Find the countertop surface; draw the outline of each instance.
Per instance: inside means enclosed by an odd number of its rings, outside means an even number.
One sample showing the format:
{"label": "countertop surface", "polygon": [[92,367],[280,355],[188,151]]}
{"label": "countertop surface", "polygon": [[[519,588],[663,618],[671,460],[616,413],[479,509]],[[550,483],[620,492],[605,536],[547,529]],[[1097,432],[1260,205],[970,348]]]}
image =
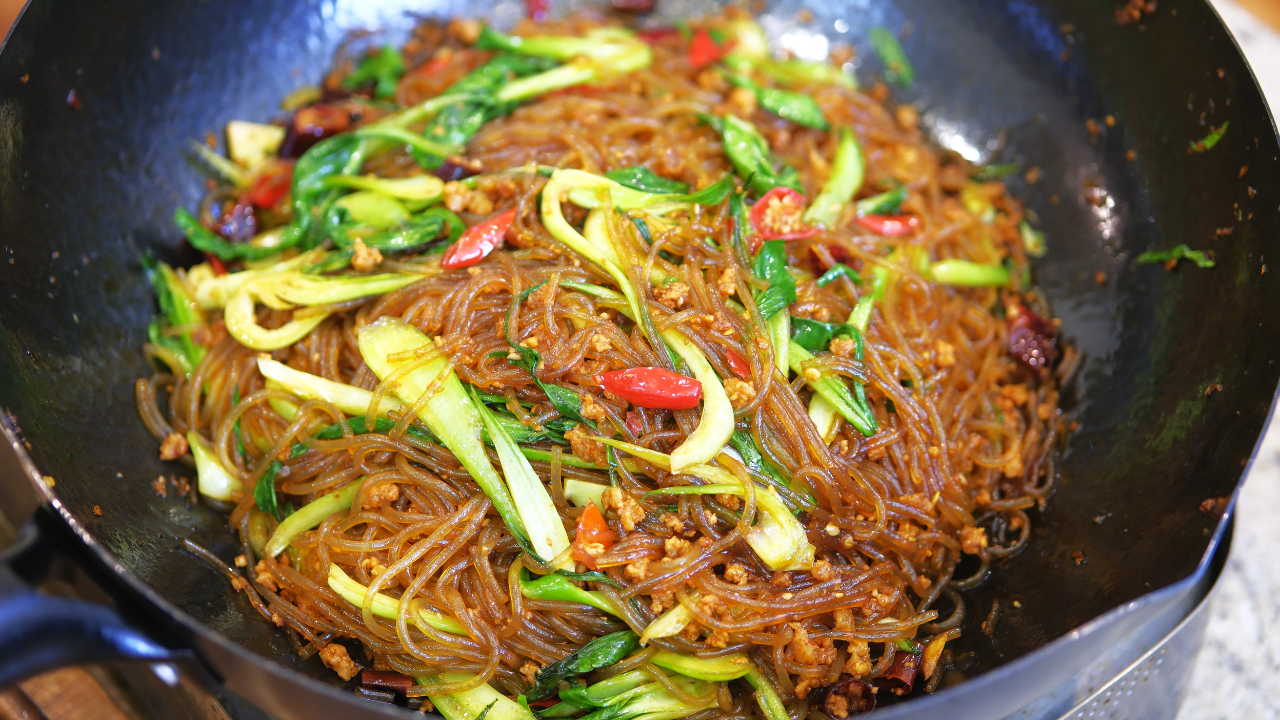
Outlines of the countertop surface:
{"label": "countertop surface", "polygon": [[[1280,523],[1271,515],[1280,505],[1280,424],[1273,420],[1236,503],[1236,528],[1229,561],[1212,598],[1204,648],[1198,658],[1186,700],[1177,720],[1280,720]],[[1246,55],[1274,113],[1280,110],[1280,31],[1259,18],[1280,22],[1280,0],[1212,0]]]}

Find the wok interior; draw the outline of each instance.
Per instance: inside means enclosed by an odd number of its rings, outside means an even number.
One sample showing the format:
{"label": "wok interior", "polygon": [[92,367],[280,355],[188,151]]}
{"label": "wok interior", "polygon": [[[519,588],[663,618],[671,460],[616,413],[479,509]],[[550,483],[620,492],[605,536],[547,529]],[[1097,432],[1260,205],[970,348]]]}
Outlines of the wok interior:
{"label": "wok interior", "polygon": [[[917,84],[894,97],[917,105],[938,144],[971,158],[1040,168],[1035,185],[1015,175],[1008,185],[1039,217],[1051,250],[1034,268],[1068,339],[1085,353],[1086,364],[1065,402],[1080,427],[1067,441],[1059,489],[1043,512],[1032,511],[1033,539],[1025,553],[998,564],[990,580],[967,596],[970,614],[955,653],[972,652],[966,673],[975,674],[1013,660],[1128,600],[1188,576],[1201,558],[1216,519],[1199,511],[1201,500],[1231,494],[1265,421],[1277,381],[1275,320],[1264,310],[1280,299],[1262,268],[1278,230],[1275,132],[1256,86],[1222,26],[1202,2],[1164,3],[1143,29],[1115,25],[1110,4],[1000,2],[993,0],[824,2],[805,27],[796,19],[802,3],[772,2],[764,26],[802,53],[829,39],[858,43],[861,81],[870,83],[879,68],[863,39],[872,26],[911,27],[904,44],[916,68]],[[238,553],[221,514],[156,495],[150,484],[159,475],[195,473],[158,461],[156,443],[136,416],[132,381],[149,373],[140,350],[155,303],[137,259],[145,250],[176,264],[195,260],[170,220],[174,207],[195,203],[204,180],[185,145],[233,119],[266,120],[280,115],[278,101],[295,87],[316,82],[348,29],[384,26],[393,42],[414,21],[406,12],[516,19],[522,5],[350,0],[322,4],[127,0],[105,8],[86,2],[39,2],[27,10],[0,58],[0,217],[6,230],[0,253],[0,405],[14,415],[39,469],[57,479],[55,491],[70,512],[126,569],[205,626],[266,657],[337,682],[316,660],[300,662],[282,633],[256,615],[214,570],[175,548],[187,536],[228,559]],[[1216,253],[1214,270],[1133,266],[1136,253],[1185,243]],[[661,0],[655,22],[705,12],[710,3]],[[1189,154],[1186,146],[1229,118],[1231,131],[1211,153]],[[978,627],[996,598],[1008,609],[990,638]],[[1096,138],[1086,130],[1086,120],[1117,119]],[[1212,241],[1215,229],[1231,226],[1231,234]],[[73,88],[81,108],[67,103]]]}

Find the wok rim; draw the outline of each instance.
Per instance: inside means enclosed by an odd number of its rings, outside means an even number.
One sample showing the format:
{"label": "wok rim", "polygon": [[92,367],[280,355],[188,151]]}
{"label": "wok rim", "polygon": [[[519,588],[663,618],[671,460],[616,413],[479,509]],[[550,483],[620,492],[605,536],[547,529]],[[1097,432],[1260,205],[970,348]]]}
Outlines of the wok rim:
{"label": "wok rim", "polygon": [[[324,698],[358,708],[362,713],[377,712],[391,718],[420,717],[424,715],[385,703],[365,699],[335,685],[329,684],[258,654],[199,621],[141,580],[81,523],[44,482],[43,475],[24,446],[12,413],[0,406],[0,432],[41,500],[40,509],[45,508],[73,535],[100,569],[106,571],[115,586],[106,589],[115,601],[144,602],[144,607],[129,606],[130,610],[141,610],[176,623],[191,634],[192,642],[182,643],[177,647],[194,651],[201,665],[219,685],[233,691],[260,709],[269,711],[272,704],[240,691],[208,656],[207,646]],[[963,694],[990,689],[1036,665],[1047,656],[1097,633],[1146,607],[1168,603],[1195,588],[1212,568],[1215,555],[1230,549],[1221,547],[1231,524],[1242,485],[1252,471],[1280,405],[1280,385],[1276,387],[1265,419],[1232,491],[1226,510],[1218,521],[1196,568],[1186,577],[1118,605],[1020,657],[928,695],[916,697],[876,711],[872,716],[889,720],[933,709]],[[1237,39],[1210,0],[1197,0],[1206,7],[1217,26],[1208,32],[1222,31],[1229,38],[1232,50],[1244,63],[1250,87],[1260,99],[1273,135],[1280,142],[1276,116],[1253,68]],[[11,37],[36,0],[29,0],[18,13],[0,44],[0,54],[7,48]],[[1211,595],[1220,578],[1220,573],[1186,614],[1191,615]],[[1040,697],[1054,688],[1038,686],[1031,697]],[[1079,660],[1071,674],[1084,667]],[[19,518],[19,528],[31,518]],[[440,717],[429,712],[425,717]]]}

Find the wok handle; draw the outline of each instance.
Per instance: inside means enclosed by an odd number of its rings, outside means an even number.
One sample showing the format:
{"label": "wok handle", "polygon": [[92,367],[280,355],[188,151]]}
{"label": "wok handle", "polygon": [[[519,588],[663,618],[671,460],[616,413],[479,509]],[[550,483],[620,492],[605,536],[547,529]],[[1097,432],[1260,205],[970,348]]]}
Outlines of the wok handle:
{"label": "wok handle", "polygon": [[128,624],[114,608],[85,601],[43,594],[34,590],[27,580],[47,572],[54,551],[41,538],[35,523],[27,523],[13,547],[0,554],[0,688],[47,670],[69,665],[112,660],[137,660],[151,662],[185,661],[188,653],[171,651]]}

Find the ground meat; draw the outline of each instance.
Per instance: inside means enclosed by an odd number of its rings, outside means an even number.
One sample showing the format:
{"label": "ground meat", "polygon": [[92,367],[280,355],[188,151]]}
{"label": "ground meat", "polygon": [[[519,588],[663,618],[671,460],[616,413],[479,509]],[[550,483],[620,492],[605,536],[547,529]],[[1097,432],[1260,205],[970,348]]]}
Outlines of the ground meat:
{"label": "ground meat", "polygon": [[806,676],[800,678],[795,687],[795,692],[798,698],[806,698],[810,691],[821,686],[823,682],[822,678]]}
{"label": "ground meat", "polygon": [[535,682],[536,676],[542,666],[536,662],[531,660],[528,660],[524,662],[519,671],[522,677],[531,685]]}
{"label": "ground meat", "polygon": [[792,583],[791,579],[788,573],[780,571],[776,571],[771,575],[770,584],[777,587],[789,587]]}
{"label": "ground meat", "polygon": [[154,491],[162,498],[167,498],[166,480],[163,476],[159,476],[152,484]]}
{"label": "ground meat", "polygon": [[682,309],[686,303],[690,288],[686,283],[680,282],[673,282],[662,287],[654,288],[654,298],[661,304],[673,311]]}
{"label": "ground meat", "polygon": [[898,499],[902,503],[915,508],[924,512],[929,512],[932,508],[933,504],[925,494],[921,493],[911,493],[913,494],[903,495]]}
{"label": "ground meat", "polygon": [[607,465],[607,454],[605,445],[594,438],[585,431],[582,425],[577,425],[565,433],[564,437],[569,442],[572,454],[583,460],[602,467]]}
{"label": "ground meat", "polygon": [[848,648],[850,655],[844,666],[844,672],[861,677],[869,673],[872,668],[869,645],[865,640],[853,640],[848,642]]}
{"label": "ground meat", "polygon": [[470,188],[458,181],[452,181],[444,185],[443,201],[446,207],[454,212],[466,212],[478,215],[488,215],[494,211],[494,203],[491,197],[483,190]]}
{"label": "ground meat", "polygon": [[667,529],[673,534],[686,534],[685,525],[685,521],[680,518],[676,513],[666,512],[660,516],[660,520]]}
{"label": "ground meat", "polygon": [[748,117],[754,113],[757,107],[757,100],[756,93],[750,89],[741,87],[735,87],[729,94],[727,98],[727,102],[731,109],[737,114],[744,117]]}
{"label": "ground meat", "polygon": [[726,493],[721,493],[714,496],[716,501],[730,510],[738,510],[741,506],[741,499],[737,495]]}
{"label": "ground meat", "polygon": [[678,537],[672,537],[665,540],[664,545],[665,553],[668,558],[678,558],[682,556],[689,550],[692,545],[689,541]]}
{"label": "ground meat", "polygon": [[827,698],[824,705],[824,709],[828,715],[839,720],[848,717],[848,701],[844,696],[837,693],[831,693]]}
{"label": "ground meat", "polygon": [[443,191],[443,204],[452,212],[461,212],[466,206],[471,190],[467,186],[460,182],[456,181],[452,181],[445,184]]}
{"label": "ground meat", "polygon": [[720,275],[717,281],[716,286],[719,292],[726,297],[734,295],[737,289],[737,284],[738,274],[735,266],[729,266]]}
{"label": "ground meat", "polygon": [[[588,393],[581,394],[582,404],[582,408],[581,412],[583,417],[598,422],[603,422],[609,417],[602,406],[598,404],[593,396]],[[603,462],[598,464],[604,464]]]}
{"label": "ground meat", "polygon": [[724,380],[724,388],[732,406],[736,409],[743,407],[750,403],[756,396],[756,392],[754,386],[749,382],[735,378],[728,378]]}
{"label": "ground meat", "polygon": [[604,490],[602,494],[602,510],[615,510],[624,529],[629,532],[634,530],[636,525],[646,517],[646,513],[642,506],[627,493],[620,489],[611,487]]}
{"label": "ground meat", "polygon": [[661,591],[655,591],[650,597],[651,601],[650,606],[651,610],[655,615],[659,615],[676,605],[675,595],[673,590],[663,590]]}
{"label": "ground meat", "polygon": [[261,560],[255,566],[254,570],[256,574],[255,581],[260,585],[273,592],[278,592],[279,589],[275,578],[266,564],[265,560]]}
{"label": "ground meat", "polygon": [[751,578],[749,573],[743,565],[735,563],[727,565],[724,574],[724,578],[726,582],[732,582],[739,585],[747,584]]}
{"label": "ground meat", "polygon": [[847,608],[839,608],[832,612],[835,624],[835,629],[845,632],[850,632],[854,630],[854,621],[853,612]]}
{"label": "ground meat", "polygon": [[452,38],[457,40],[466,45],[473,45],[478,40],[482,27],[481,23],[477,20],[458,18],[451,19],[447,27],[447,34]]}
{"label": "ground meat", "polygon": [[895,113],[895,119],[900,128],[904,130],[913,130],[917,128],[920,120],[919,113],[913,106],[904,104],[898,107]]}
{"label": "ground meat", "polygon": [[722,649],[727,647],[729,640],[729,635],[726,631],[715,629],[711,629],[710,633],[704,641],[707,646]]}
{"label": "ground meat", "polygon": [[795,662],[804,665],[821,665],[830,663],[835,656],[836,652],[831,638],[823,638],[821,644],[815,642],[809,638],[806,628],[799,623],[791,623],[794,635],[789,647]]}
{"label": "ground meat", "polygon": [[649,576],[648,567],[651,561],[646,558],[640,558],[626,565],[624,571],[627,578],[637,581],[642,581]]}
{"label": "ground meat", "polygon": [[980,549],[988,547],[988,540],[985,528],[979,527],[968,527],[960,529],[960,537],[963,553],[978,555]]}
{"label": "ground meat", "polygon": [[364,500],[363,504],[363,508],[367,510],[371,510],[379,508],[384,504],[393,502],[399,499],[400,495],[400,491],[397,483],[384,483],[376,486],[369,491]]}
{"label": "ground meat", "polygon": [[848,338],[834,338],[831,342],[829,347],[831,352],[836,355],[843,358],[855,358],[857,344],[855,340]]}
{"label": "ground meat", "polygon": [[596,332],[591,336],[590,343],[593,350],[597,353],[603,354],[609,351],[612,346],[609,338],[607,332]]}
{"label": "ground meat", "polygon": [[346,648],[339,644],[334,643],[325,646],[318,653],[323,663],[338,674],[345,681],[350,680],[358,673],[360,668],[351,658]]}
{"label": "ground meat", "polygon": [[368,272],[383,261],[383,254],[376,248],[370,248],[360,239],[356,239],[353,248],[354,253],[351,262],[352,268],[359,272]]}
{"label": "ground meat", "polygon": [[1030,398],[1030,392],[1025,384],[1015,384],[1011,385],[1001,386],[1000,391],[1002,396],[1012,401],[1015,406],[1022,406],[1026,404]]}
{"label": "ground meat", "polygon": [[935,341],[935,364],[939,367],[950,367],[956,365],[955,349],[953,345],[940,339]]}
{"label": "ground meat", "polygon": [[183,435],[176,433],[170,433],[161,444],[159,457],[163,461],[170,461],[175,460],[185,455],[189,452],[189,444],[187,439]]}
{"label": "ground meat", "polygon": [[829,580],[835,577],[837,573],[831,563],[825,560],[817,560],[813,565],[811,573],[814,578],[820,581],[824,581]]}

